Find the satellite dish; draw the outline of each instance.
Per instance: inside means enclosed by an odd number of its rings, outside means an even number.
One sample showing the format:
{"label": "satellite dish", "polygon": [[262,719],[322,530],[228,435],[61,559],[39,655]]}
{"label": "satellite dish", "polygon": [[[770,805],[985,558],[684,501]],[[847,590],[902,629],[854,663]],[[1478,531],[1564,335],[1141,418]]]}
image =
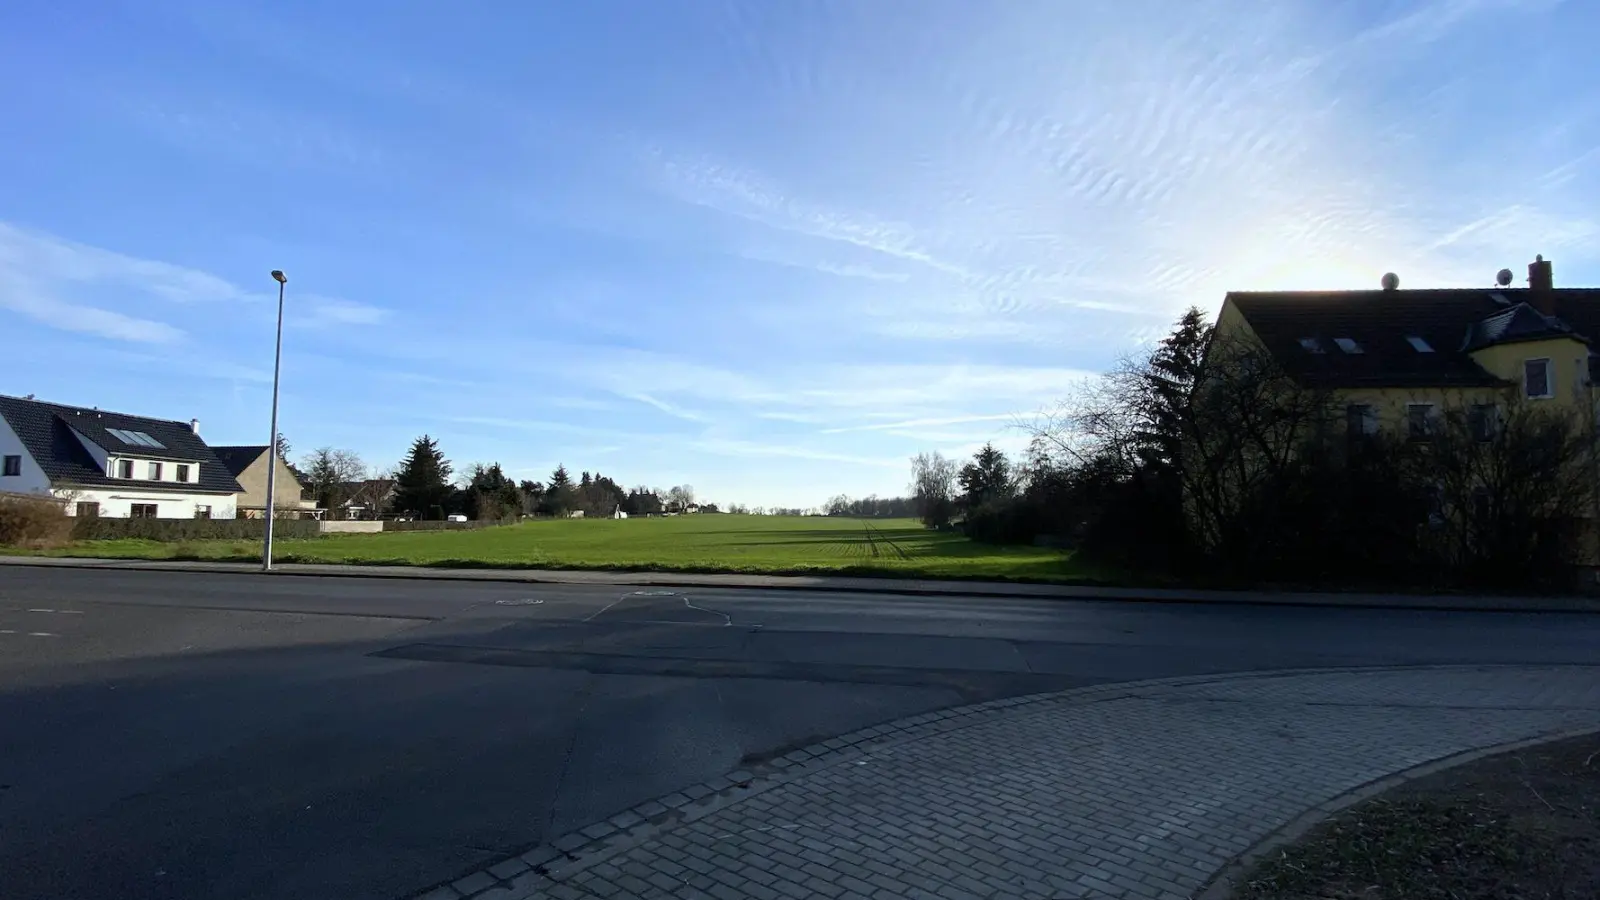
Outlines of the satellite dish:
{"label": "satellite dish", "polygon": [[1501,287],[1506,287],[1510,285],[1514,276],[1512,270],[1508,268],[1503,268],[1497,273],[1496,280],[1497,285]]}
{"label": "satellite dish", "polygon": [[1393,291],[1398,289],[1399,285],[1399,276],[1392,272],[1383,275],[1381,281],[1383,290],[1388,291]]}

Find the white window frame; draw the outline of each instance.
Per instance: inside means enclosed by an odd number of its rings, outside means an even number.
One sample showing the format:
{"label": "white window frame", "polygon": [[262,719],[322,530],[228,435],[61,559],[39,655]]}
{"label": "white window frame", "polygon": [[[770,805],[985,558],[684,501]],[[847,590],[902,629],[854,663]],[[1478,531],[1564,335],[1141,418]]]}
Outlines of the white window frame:
{"label": "white window frame", "polygon": [[[1555,397],[1554,370],[1553,361],[1549,358],[1533,358],[1523,360],[1523,395],[1525,399],[1551,399]],[[1532,394],[1529,389],[1528,366],[1534,363],[1542,363],[1544,367],[1545,393],[1540,394]]]}
{"label": "white window frame", "polygon": [[158,481],[163,480],[164,467],[161,462],[153,461],[147,461],[147,480]]}
{"label": "white window frame", "polygon": [[174,479],[180,482],[189,483],[192,479],[189,477],[192,473],[192,464],[177,463],[174,469]]}
{"label": "white window frame", "polygon": [[22,463],[22,458],[20,454],[5,455],[0,463],[0,477],[16,477],[21,475]]}
{"label": "white window frame", "polygon": [[128,459],[115,459],[115,477],[130,480],[134,478],[134,460]]}

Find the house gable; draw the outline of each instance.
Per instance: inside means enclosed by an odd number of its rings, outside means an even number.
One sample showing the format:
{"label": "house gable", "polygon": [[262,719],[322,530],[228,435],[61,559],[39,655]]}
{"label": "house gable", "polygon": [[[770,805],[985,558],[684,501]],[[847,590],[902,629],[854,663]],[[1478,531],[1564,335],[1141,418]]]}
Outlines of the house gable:
{"label": "house gable", "polygon": [[15,457],[16,475],[0,475],[0,493],[47,493],[50,486],[50,480],[16,432],[0,412],[0,459]]}
{"label": "house gable", "polygon": [[241,487],[237,506],[242,510],[265,509],[267,479],[270,461],[275,461],[277,468],[275,479],[275,506],[279,509],[292,509],[307,510],[316,508],[315,500],[306,499],[307,492],[294,469],[275,453],[269,453],[266,445],[243,445],[239,446],[220,446],[213,449],[217,456],[232,473]]}

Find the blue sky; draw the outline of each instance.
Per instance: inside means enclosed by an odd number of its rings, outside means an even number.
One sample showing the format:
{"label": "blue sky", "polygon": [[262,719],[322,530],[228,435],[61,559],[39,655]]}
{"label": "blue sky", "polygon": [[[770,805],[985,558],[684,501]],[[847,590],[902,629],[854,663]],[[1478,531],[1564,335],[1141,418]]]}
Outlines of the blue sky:
{"label": "blue sky", "polygon": [[273,267],[290,275],[281,420],[296,453],[329,444],[389,465],[424,431],[459,465],[498,460],[519,477],[543,478],[558,461],[632,483],[693,484],[703,500],[809,506],[833,494],[900,493],[914,452],[1024,443],[1012,424],[1155,335],[1187,304],[1215,309],[1227,289],[1375,287],[1389,269],[1408,287],[1488,284],[1501,266],[1522,273],[1536,252],[1554,259],[1558,285],[1600,285],[1600,6],[1573,0],[1441,0],[1419,3],[864,0],[825,2],[279,2],[156,0],[62,4],[15,0],[0,7],[0,330],[0,392],[201,422],[212,443],[265,443],[272,360]]}

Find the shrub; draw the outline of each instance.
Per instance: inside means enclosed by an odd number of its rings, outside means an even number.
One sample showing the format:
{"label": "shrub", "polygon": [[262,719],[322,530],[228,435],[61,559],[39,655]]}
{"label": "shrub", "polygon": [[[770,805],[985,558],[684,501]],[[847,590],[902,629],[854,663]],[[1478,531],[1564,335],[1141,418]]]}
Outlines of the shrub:
{"label": "shrub", "polygon": [[16,495],[0,495],[0,544],[35,549],[47,549],[63,545],[70,540],[72,521],[65,513],[62,504],[56,500]]}
{"label": "shrub", "polygon": [[[74,540],[97,540],[140,539],[167,542],[202,540],[263,540],[265,531],[265,519],[137,519],[80,517],[75,520],[70,533]],[[307,519],[277,519],[274,523],[274,538],[298,538],[315,537],[320,533],[318,522]]]}

